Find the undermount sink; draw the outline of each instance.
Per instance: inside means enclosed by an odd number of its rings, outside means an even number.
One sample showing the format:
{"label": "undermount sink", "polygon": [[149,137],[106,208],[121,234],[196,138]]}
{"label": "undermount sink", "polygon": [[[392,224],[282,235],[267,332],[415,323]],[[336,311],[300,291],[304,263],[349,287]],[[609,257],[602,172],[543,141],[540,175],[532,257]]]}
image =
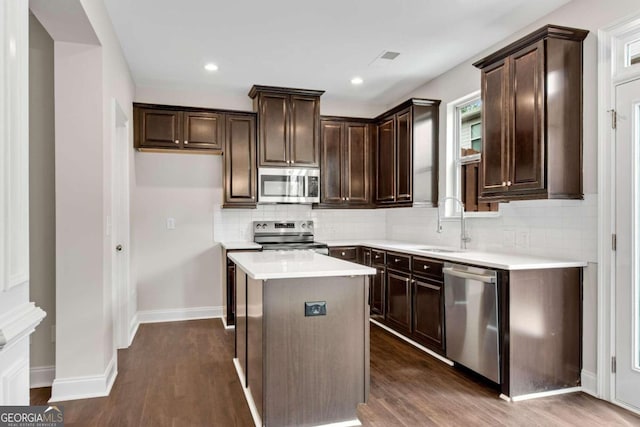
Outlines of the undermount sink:
{"label": "undermount sink", "polygon": [[432,248],[428,247],[426,248],[418,248],[417,250],[432,252],[437,253],[453,253],[462,252],[462,250],[456,250],[440,248]]}

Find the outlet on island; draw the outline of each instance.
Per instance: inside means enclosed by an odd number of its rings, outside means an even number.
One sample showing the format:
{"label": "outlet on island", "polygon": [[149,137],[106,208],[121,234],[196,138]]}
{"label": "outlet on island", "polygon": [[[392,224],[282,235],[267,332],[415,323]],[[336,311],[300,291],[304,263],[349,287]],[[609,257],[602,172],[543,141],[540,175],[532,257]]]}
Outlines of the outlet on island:
{"label": "outlet on island", "polygon": [[326,316],[326,301],[317,301],[315,302],[305,302],[305,317],[320,316]]}

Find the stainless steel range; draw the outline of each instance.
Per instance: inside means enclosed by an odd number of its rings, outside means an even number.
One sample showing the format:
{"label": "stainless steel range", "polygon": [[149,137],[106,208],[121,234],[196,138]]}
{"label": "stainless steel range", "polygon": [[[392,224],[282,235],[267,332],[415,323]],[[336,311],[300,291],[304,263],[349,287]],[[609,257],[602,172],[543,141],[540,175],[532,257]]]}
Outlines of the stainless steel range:
{"label": "stainless steel range", "polygon": [[310,220],[304,220],[300,221],[253,221],[254,242],[262,245],[262,250],[313,250],[322,254],[328,254],[328,247],[326,244],[314,241],[314,223]]}

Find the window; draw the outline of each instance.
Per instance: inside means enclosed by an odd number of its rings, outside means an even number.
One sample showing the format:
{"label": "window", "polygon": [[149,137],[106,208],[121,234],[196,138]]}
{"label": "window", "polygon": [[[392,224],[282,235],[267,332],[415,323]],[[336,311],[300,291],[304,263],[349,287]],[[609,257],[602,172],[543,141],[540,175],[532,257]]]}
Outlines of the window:
{"label": "window", "polygon": [[[462,200],[462,170],[463,164],[469,166],[480,162],[482,150],[482,123],[480,90],[447,104],[447,130],[446,151],[445,188],[447,197],[455,197]],[[450,200],[445,205],[445,217],[456,217],[460,215],[460,209],[458,204]],[[477,213],[473,212],[472,215],[483,216],[496,216],[498,212],[487,212]]]}

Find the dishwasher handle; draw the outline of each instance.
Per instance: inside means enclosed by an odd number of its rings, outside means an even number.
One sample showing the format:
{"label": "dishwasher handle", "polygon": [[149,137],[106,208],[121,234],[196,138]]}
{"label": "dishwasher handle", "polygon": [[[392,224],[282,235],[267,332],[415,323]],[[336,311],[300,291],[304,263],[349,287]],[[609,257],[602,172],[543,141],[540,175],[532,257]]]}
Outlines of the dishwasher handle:
{"label": "dishwasher handle", "polygon": [[487,275],[472,273],[467,272],[455,269],[451,267],[443,268],[443,274],[468,279],[479,281],[485,283],[496,283],[496,276],[492,274],[493,275]]}

